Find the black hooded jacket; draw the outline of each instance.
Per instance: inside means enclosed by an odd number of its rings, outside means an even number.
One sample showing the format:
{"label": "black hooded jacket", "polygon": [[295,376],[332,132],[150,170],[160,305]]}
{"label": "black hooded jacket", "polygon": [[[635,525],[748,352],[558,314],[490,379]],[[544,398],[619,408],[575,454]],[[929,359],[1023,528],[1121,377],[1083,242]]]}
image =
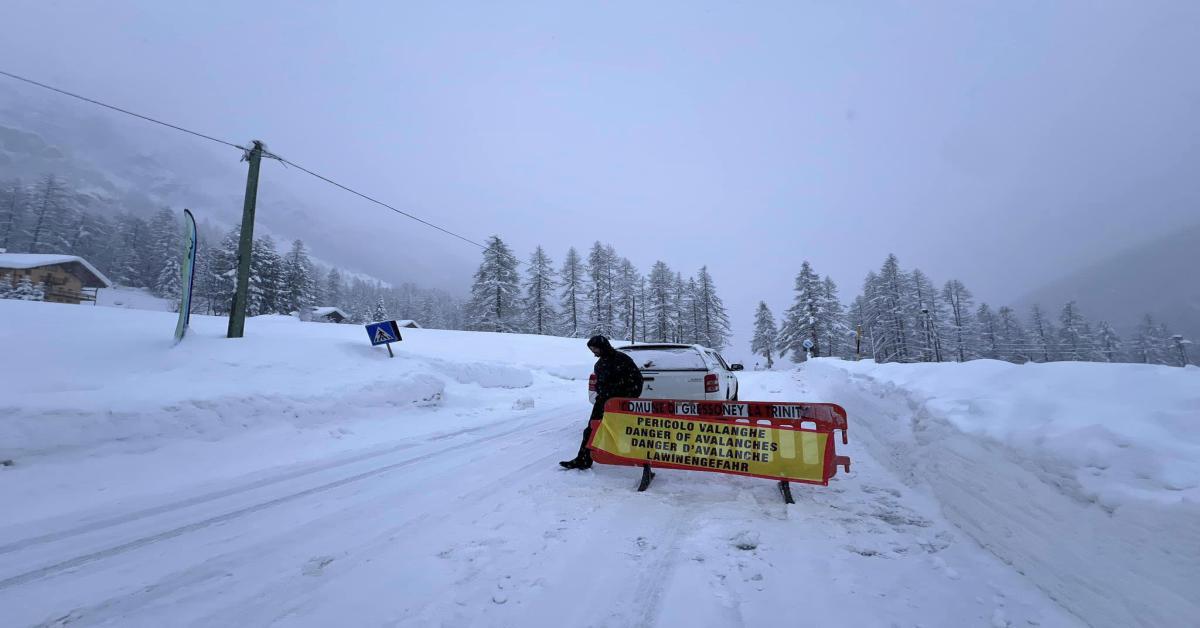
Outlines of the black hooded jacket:
{"label": "black hooded jacket", "polygon": [[602,336],[597,336],[588,341],[588,347],[596,347],[601,351],[594,368],[596,376],[596,391],[598,400],[605,400],[616,397],[635,398],[641,395],[643,387],[643,380],[639,368],[630,356],[613,348],[607,339]]}

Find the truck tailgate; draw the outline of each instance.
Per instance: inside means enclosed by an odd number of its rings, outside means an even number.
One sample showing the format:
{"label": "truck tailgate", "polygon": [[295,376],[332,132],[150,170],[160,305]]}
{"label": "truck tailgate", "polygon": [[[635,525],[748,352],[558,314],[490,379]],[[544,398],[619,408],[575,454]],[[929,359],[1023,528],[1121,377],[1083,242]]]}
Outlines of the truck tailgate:
{"label": "truck tailgate", "polygon": [[707,371],[703,370],[642,370],[644,386],[641,398],[658,399],[675,399],[704,398],[704,377]]}

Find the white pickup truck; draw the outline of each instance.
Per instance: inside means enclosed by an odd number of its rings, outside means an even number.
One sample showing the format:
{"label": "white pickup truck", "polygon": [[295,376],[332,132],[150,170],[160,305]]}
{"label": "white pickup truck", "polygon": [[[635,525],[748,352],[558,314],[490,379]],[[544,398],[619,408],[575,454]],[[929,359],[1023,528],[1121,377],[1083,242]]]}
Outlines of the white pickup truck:
{"label": "white pickup truck", "polygon": [[[672,344],[639,344],[616,347],[630,356],[641,370],[644,383],[641,398],[654,399],[721,400],[738,400],[738,382],[734,372],[742,370],[742,364],[729,364],[714,350],[698,345]],[[594,372],[589,381],[589,401],[595,403],[596,380]]]}

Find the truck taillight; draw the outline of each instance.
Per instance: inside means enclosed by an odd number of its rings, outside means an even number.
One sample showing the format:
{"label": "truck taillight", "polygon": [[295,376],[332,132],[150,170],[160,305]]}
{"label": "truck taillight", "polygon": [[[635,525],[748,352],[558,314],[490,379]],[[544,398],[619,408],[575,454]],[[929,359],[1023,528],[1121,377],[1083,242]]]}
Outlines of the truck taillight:
{"label": "truck taillight", "polygon": [[715,374],[707,374],[704,379],[705,392],[710,393],[719,392],[719,385],[718,376]]}
{"label": "truck taillight", "polygon": [[595,373],[592,373],[589,378],[588,388],[590,392],[595,392],[597,389],[597,377]]}

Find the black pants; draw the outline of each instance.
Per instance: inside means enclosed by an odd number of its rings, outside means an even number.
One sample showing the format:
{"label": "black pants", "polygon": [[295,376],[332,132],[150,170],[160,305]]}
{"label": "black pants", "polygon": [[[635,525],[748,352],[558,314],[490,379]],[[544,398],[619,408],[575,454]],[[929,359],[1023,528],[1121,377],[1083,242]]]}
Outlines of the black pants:
{"label": "black pants", "polygon": [[599,420],[603,417],[605,403],[607,399],[598,398],[594,404],[588,423],[585,426],[579,451],[577,455],[577,459],[586,459],[590,460],[591,456],[590,451],[587,446],[589,440],[592,432],[590,422],[594,420]]}
{"label": "black pants", "polygon": [[602,418],[604,411],[604,406],[608,399],[598,398],[594,404],[589,421],[595,420],[599,420]]}

